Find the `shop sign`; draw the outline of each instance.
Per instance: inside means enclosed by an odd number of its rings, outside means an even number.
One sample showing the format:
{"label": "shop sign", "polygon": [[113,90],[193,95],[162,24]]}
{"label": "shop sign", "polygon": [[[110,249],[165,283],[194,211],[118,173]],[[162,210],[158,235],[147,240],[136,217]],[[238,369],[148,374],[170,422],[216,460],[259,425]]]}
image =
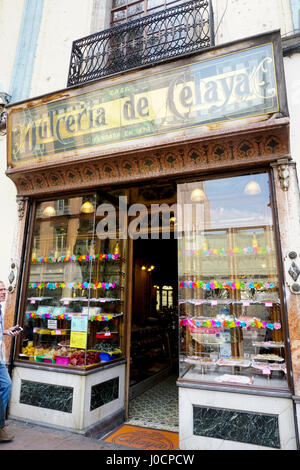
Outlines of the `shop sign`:
{"label": "shop sign", "polygon": [[226,121],[264,114],[277,112],[279,108],[273,42],[193,63],[133,80],[101,88],[101,81],[98,89],[84,92],[84,87],[76,90],[65,90],[69,98],[52,100],[50,95],[45,104],[25,106],[12,108],[9,114],[9,166],[18,166],[29,160],[42,161],[41,157],[62,155],[66,152],[184,129],[205,124]]}

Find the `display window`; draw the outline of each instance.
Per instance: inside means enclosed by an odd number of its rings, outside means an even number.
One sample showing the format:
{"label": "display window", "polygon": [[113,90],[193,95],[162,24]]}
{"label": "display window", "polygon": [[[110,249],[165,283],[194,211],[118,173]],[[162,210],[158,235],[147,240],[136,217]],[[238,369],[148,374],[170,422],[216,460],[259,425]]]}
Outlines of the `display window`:
{"label": "display window", "polygon": [[118,361],[124,354],[124,288],[126,273],[126,240],[120,239],[117,226],[115,235],[101,240],[97,235],[97,226],[103,215],[97,215],[97,207],[101,204],[114,201],[115,194],[92,193],[84,196],[41,202],[37,204],[34,224],[31,257],[24,313],[22,342],[19,349],[18,359],[36,364],[41,363],[53,366],[84,369],[97,367],[112,361]]}
{"label": "display window", "polygon": [[286,336],[280,297],[280,279],[276,253],[275,230],[269,176],[268,172],[241,176],[183,183],[178,185],[178,204],[182,209],[182,231],[178,241],[179,304],[180,342],[180,377],[185,380],[258,387],[287,388]]}

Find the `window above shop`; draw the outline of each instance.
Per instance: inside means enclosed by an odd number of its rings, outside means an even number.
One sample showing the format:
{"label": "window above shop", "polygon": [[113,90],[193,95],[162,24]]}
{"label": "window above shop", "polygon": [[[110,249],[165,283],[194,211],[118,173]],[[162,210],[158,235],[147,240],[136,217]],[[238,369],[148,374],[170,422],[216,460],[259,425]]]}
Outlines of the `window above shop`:
{"label": "window above shop", "polygon": [[293,20],[294,31],[295,33],[299,33],[300,31],[300,0],[291,0],[291,4]]}
{"label": "window above shop", "polygon": [[186,0],[113,0],[112,4],[111,19],[111,25],[113,26],[121,23],[127,21],[135,19],[149,14],[156,13],[165,9],[166,8],[176,6],[182,4],[186,2]]}
{"label": "window above shop", "polygon": [[111,17],[111,28],[94,34],[73,42],[68,80],[68,86],[84,83],[104,77],[171,59],[188,54],[195,53],[214,45],[211,0],[192,0],[188,1],[176,0],[114,0],[112,4]]}

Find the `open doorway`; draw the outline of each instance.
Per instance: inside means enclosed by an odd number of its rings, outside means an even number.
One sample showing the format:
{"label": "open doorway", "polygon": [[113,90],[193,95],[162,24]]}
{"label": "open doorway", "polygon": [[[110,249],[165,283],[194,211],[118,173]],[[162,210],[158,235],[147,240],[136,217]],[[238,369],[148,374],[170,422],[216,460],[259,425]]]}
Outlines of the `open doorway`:
{"label": "open doorway", "polygon": [[169,239],[138,239],[133,241],[133,286],[130,361],[129,418],[129,423],[141,426],[178,431],[178,393],[176,382],[178,375],[178,272],[177,263],[177,240],[174,234],[171,220],[171,230]]}

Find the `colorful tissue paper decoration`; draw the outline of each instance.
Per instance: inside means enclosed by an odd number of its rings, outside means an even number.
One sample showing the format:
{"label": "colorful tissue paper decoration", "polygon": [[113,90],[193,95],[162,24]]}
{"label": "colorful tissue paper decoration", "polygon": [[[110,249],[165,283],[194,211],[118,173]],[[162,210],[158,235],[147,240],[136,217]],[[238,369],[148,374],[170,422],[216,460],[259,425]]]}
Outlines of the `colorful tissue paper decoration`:
{"label": "colorful tissue paper decoration", "polygon": [[45,283],[41,282],[37,282],[31,283],[30,281],[29,286],[29,288],[36,288],[40,289],[45,288],[51,289],[53,290],[57,288],[64,288],[87,289],[104,289],[108,290],[109,289],[113,289],[116,287],[116,283],[114,281],[113,283],[109,282],[87,283],[89,282],[80,283],[70,282],[72,283],[64,282],[55,283],[51,282]]}
{"label": "colorful tissue paper decoration", "polygon": [[57,257],[59,258],[53,257],[46,257],[32,258],[32,262],[33,264],[38,263],[55,263],[64,262],[75,261],[79,261],[108,260],[114,260],[119,259],[119,254],[96,254],[94,255],[81,255],[63,256]]}
{"label": "colorful tissue paper decoration", "polygon": [[272,289],[276,286],[274,283],[262,282],[246,282],[236,281],[220,282],[214,281],[210,282],[196,281],[179,281],[179,288],[200,288],[206,290],[225,289],[229,290],[252,289]]}
{"label": "colorful tissue paper decoration", "polygon": [[[37,312],[27,312],[26,314],[26,318],[37,319],[48,319],[67,320],[71,320],[73,316],[73,313],[63,313],[59,314],[47,313],[37,314]],[[114,314],[108,314],[106,315],[89,315],[90,322],[91,321],[108,321],[114,318]]]}
{"label": "colorful tissue paper decoration", "polygon": [[37,312],[26,312],[26,318],[37,319],[50,319],[67,320],[71,320],[73,315],[72,313],[63,313],[59,314],[47,313],[42,313],[38,314]]}
{"label": "colorful tissue paper decoration", "polygon": [[188,256],[202,256],[200,255],[208,256],[215,255],[228,256],[232,256],[235,254],[266,254],[272,252],[272,248],[268,246],[266,247],[254,247],[238,248],[228,249],[220,248],[222,249],[194,250],[183,250],[179,251],[179,255]]}
{"label": "colorful tissue paper decoration", "polygon": [[255,318],[246,321],[232,320],[222,320],[220,321],[212,319],[208,320],[201,320],[188,318],[186,319],[180,319],[180,326],[187,326],[192,329],[196,327],[204,327],[208,328],[215,327],[219,328],[220,327],[229,329],[239,327],[248,329],[253,328],[276,330],[281,329],[281,323],[270,323],[265,321],[261,321]]}

